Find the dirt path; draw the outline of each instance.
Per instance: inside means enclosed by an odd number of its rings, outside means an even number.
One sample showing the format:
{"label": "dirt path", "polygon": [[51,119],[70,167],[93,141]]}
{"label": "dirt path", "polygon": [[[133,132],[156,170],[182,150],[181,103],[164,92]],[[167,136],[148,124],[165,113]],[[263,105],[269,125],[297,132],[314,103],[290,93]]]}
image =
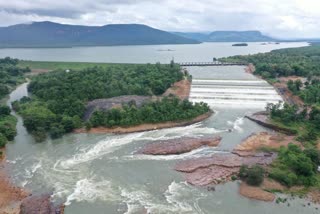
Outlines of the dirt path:
{"label": "dirt path", "polygon": [[181,100],[188,99],[190,94],[191,86],[191,82],[187,80],[182,80],[178,82],[177,82],[164,93],[163,96],[167,96],[171,94],[176,96],[180,98]]}

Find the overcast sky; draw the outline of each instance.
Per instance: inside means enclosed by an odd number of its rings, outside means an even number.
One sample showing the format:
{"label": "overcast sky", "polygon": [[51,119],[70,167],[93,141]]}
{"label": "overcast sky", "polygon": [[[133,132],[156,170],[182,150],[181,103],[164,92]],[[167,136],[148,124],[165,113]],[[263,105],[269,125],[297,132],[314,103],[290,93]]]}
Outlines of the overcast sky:
{"label": "overcast sky", "polygon": [[70,24],[93,25],[102,25],[114,23],[139,23],[148,25],[157,28],[170,31],[186,31],[190,32],[199,31],[230,30],[259,30],[266,34],[281,38],[314,37],[320,38],[320,0],[0,0],[0,26],[6,26],[14,24],[35,21],[51,21]]}

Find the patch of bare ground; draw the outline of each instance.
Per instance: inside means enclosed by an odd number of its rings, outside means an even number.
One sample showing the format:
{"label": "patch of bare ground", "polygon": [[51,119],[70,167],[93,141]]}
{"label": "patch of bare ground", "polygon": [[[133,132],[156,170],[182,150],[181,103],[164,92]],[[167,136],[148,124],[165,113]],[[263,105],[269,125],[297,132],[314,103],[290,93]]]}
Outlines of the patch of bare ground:
{"label": "patch of bare ground", "polygon": [[31,72],[26,74],[28,76],[32,76],[41,74],[46,73],[52,71],[48,69],[31,69]]}
{"label": "patch of bare ground", "polygon": [[240,144],[236,146],[236,147],[233,152],[238,154],[241,155],[249,154],[263,148],[279,149],[282,146],[288,146],[289,142],[300,146],[302,145],[300,143],[296,141],[294,136],[289,136],[282,134],[271,134],[267,132],[259,132],[261,133],[254,134],[250,136]]}
{"label": "patch of bare ground", "polygon": [[272,193],[266,191],[259,187],[250,186],[244,182],[241,182],[239,190],[240,195],[241,195],[248,198],[257,200],[270,202],[274,201],[276,196]]}
{"label": "patch of bare ground", "polygon": [[312,190],[308,193],[308,197],[310,200],[311,201],[314,203],[320,204],[320,190],[318,189],[314,189]]}
{"label": "patch of bare ground", "polygon": [[188,99],[190,94],[191,84],[191,82],[187,80],[181,80],[181,81],[174,83],[174,85],[168,89],[167,90],[163,95],[163,96],[167,96],[171,94],[176,96],[180,98],[181,100]]}
{"label": "patch of bare ground", "polygon": [[129,127],[121,127],[109,128],[103,127],[91,128],[89,131],[84,128],[74,130],[74,133],[89,133],[96,134],[109,133],[122,134],[140,132],[149,131],[168,128],[177,127],[181,127],[194,124],[202,121],[208,118],[212,115],[213,112],[208,112],[193,119],[189,121],[172,122],[168,122],[152,124],[143,124],[135,126]]}
{"label": "patch of bare ground", "polygon": [[[293,76],[291,77],[283,77],[279,78],[279,82],[274,83],[273,85],[283,99],[285,101],[288,103],[297,105],[301,107],[305,106],[304,105],[304,103],[300,97],[295,95],[288,89],[287,82],[290,80],[297,80],[302,78]],[[306,80],[300,80],[303,82]]]}
{"label": "patch of bare ground", "polygon": [[260,188],[264,190],[277,191],[282,191],[287,190],[285,189],[287,188],[278,182],[268,178],[265,178]]}
{"label": "patch of bare ground", "polygon": [[255,68],[255,67],[251,62],[245,69],[246,72],[252,74],[254,73],[256,69]]}

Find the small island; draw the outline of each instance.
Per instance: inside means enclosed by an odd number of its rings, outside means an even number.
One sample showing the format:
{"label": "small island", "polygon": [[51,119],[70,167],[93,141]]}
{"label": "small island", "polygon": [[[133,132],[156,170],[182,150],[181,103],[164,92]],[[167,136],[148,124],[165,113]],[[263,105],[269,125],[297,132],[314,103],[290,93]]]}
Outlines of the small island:
{"label": "small island", "polygon": [[237,44],[232,44],[232,46],[239,47],[248,46],[248,44],[246,43],[235,43]]}
{"label": "small island", "polygon": [[13,103],[13,108],[24,118],[24,125],[37,141],[44,141],[49,136],[53,139],[61,137],[66,133],[74,132],[79,133],[85,132],[98,133],[126,133],[146,131],[187,125],[199,122],[209,117],[212,113],[208,105],[204,103],[192,103],[188,100],[191,78],[187,72],[182,72],[181,67],[173,62],[163,65],[159,63],[155,64],[136,65],[122,64],[114,64],[76,69],[63,69],[32,76],[28,88],[31,95]]}

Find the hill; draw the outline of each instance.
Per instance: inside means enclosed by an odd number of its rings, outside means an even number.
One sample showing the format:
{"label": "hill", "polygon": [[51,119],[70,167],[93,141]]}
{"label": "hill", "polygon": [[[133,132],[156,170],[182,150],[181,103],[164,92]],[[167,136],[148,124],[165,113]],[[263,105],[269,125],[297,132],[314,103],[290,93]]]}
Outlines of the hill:
{"label": "hill", "polygon": [[116,24],[101,26],[90,26],[68,25],[50,22],[34,22],[30,24],[20,24],[7,27],[0,27],[0,47],[61,47],[84,46],[103,46],[126,45],[138,45],[173,44],[195,44],[199,43],[198,41],[153,28],[145,25],[133,24]]}
{"label": "hill", "polygon": [[264,35],[261,32],[257,31],[215,31],[211,33],[185,33],[177,32],[174,34],[178,35],[183,36],[190,39],[194,39],[203,42],[261,42],[274,41],[276,40],[272,38]]}

